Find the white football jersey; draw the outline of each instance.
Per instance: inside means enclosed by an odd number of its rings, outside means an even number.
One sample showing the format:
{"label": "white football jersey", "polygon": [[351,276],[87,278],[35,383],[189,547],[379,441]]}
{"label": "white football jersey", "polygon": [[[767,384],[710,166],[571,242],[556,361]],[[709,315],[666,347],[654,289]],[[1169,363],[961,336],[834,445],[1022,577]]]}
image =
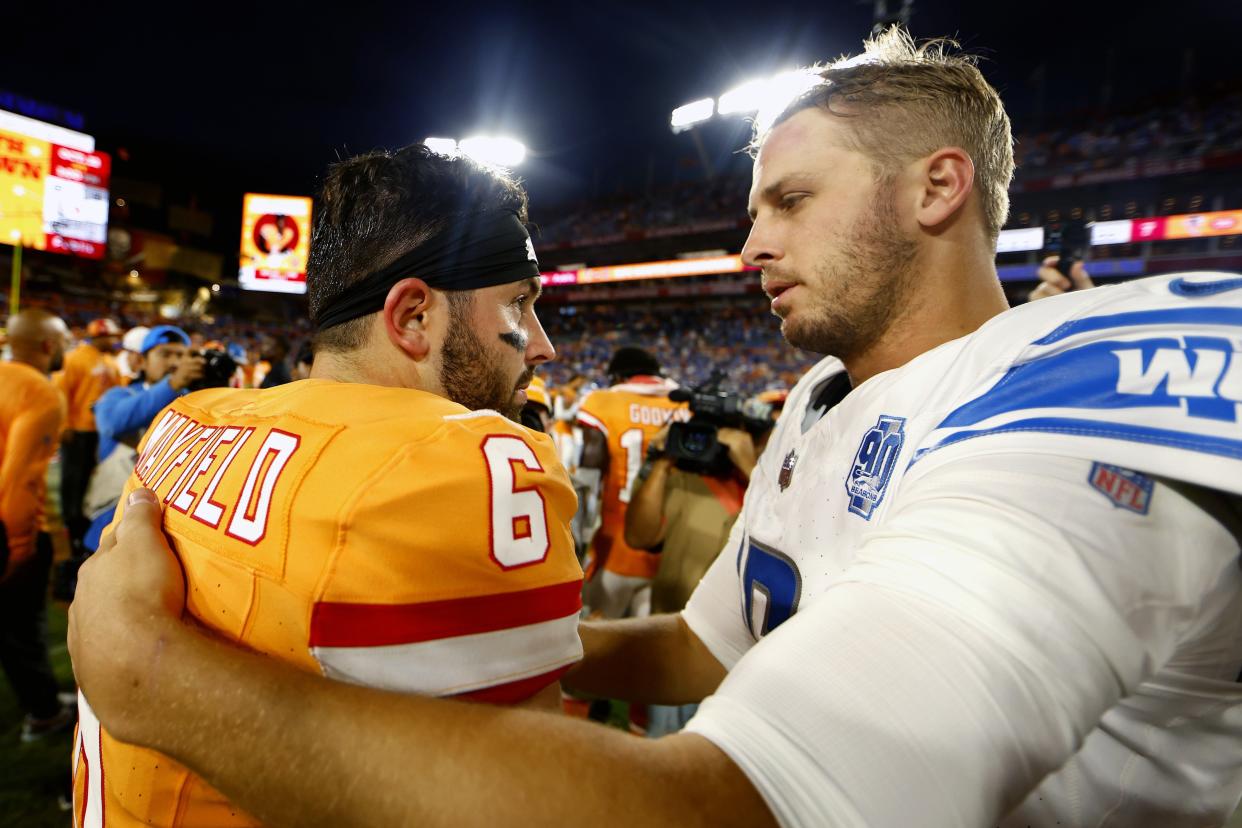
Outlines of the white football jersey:
{"label": "white football jersey", "polygon": [[754,474],[732,538],[691,599],[683,617],[731,674],[687,727],[715,742],[747,773],[783,825],[1013,826],[1223,825],[1242,794],[1242,500],[1242,278],[1223,274],[1180,274],[1066,295],[1013,309],[966,335],[850,389],[839,360],[825,359],[798,382]]}

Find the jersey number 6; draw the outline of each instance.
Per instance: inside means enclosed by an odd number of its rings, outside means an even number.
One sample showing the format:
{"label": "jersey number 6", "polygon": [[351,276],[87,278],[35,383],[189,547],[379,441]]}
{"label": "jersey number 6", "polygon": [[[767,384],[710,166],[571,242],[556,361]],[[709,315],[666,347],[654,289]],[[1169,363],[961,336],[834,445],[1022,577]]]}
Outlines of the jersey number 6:
{"label": "jersey number 6", "polygon": [[489,470],[491,558],[504,570],[540,563],[545,559],[550,548],[545,499],[536,486],[518,488],[516,484],[515,464],[519,464],[529,472],[544,472],[532,448],[519,438],[505,435],[490,435],[483,441],[482,450]]}

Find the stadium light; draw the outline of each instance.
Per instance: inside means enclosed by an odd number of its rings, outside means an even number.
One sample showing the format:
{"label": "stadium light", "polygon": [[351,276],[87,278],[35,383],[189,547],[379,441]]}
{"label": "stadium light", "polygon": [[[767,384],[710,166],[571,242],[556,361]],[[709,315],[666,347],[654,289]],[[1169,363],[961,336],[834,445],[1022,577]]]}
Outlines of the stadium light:
{"label": "stadium light", "polygon": [[434,152],[445,155],[454,155],[457,151],[458,144],[456,140],[451,138],[428,137],[424,141],[424,145]]}
{"label": "stadium light", "polygon": [[787,107],[796,99],[821,82],[820,76],[813,71],[804,68],[781,73],[772,78],[769,82],[766,91],[764,104],[759,108],[756,118],[756,127],[761,133],[766,131]]}
{"label": "stadium light", "polygon": [[[743,115],[756,113],[756,122],[761,131],[765,131],[789,104],[821,81],[819,75],[812,70],[804,68],[780,73],[774,76],[750,80],[722,94],[715,106],[715,115]],[[702,99],[674,110],[671,121],[674,132],[681,132],[712,117],[712,99]]]}
{"label": "stadium light", "polygon": [[675,133],[685,130],[698,123],[708,120],[712,117],[716,102],[711,98],[704,98],[676,108],[671,114],[670,125]]}
{"label": "stadium light", "polygon": [[472,136],[459,142],[458,147],[462,153],[480,162],[503,167],[513,167],[522,163],[527,153],[525,145],[513,138],[502,136]]}
{"label": "stadium light", "polygon": [[757,111],[766,103],[770,79],[755,79],[742,84],[721,95],[717,107],[717,113],[721,115],[734,114],[743,114]]}

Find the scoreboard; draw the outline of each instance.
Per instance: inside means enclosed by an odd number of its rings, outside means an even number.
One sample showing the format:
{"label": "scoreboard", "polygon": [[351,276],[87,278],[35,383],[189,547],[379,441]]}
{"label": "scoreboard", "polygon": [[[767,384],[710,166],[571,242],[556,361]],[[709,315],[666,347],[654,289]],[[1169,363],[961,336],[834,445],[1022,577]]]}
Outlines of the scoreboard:
{"label": "scoreboard", "polygon": [[97,259],[103,258],[106,246],[111,164],[109,155],[95,151],[93,136],[0,110],[0,243]]}

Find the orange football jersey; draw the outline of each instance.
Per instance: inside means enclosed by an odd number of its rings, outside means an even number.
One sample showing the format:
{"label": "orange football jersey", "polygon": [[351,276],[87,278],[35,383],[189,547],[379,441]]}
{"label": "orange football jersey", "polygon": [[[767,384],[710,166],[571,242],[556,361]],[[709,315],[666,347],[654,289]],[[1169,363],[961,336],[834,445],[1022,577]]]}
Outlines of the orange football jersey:
{"label": "orange football jersey", "polygon": [[0,362],[0,387],[5,391],[0,397],[0,519],[6,528],[10,557],[7,563],[0,560],[0,581],[16,570],[19,564],[34,553],[37,533],[41,527],[46,493],[46,475],[50,461],[55,454],[65,416],[65,405],[61,394],[41,372],[30,365],[18,362]]}
{"label": "orange football jersey", "polygon": [[627,382],[590,393],[583,400],[578,412],[578,421],[582,426],[602,432],[606,438],[609,452],[609,468],[601,491],[601,523],[591,543],[592,558],[609,571],[630,577],[653,578],[659,567],[659,555],[629,546],[624,539],[625,518],[633,482],[641,467],[649,440],[671,420],[689,420],[688,404],[670,401],[667,394],[678,385],[669,380],[656,377],[632,377]]}
{"label": "orange football jersey", "polygon": [[53,376],[53,382],[64,392],[67,408],[66,429],[80,431],[96,431],[96,426],[92,407],[106,391],[120,383],[120,373],[113,353],[100,351],[91,344],[84,342],[65,354],[63,369]]}
{"label": "orange football jersey", "polygon": [[[471,412],[444,398],[414,390],[306,379],[267,390],[215,389],[181,398],[159,415],[144,437],[129,488],[143,484],[159,493],[165,505],[164,523],[186,572],[188,609],[197,620],[227,639],[327,677],[403,692],[464,698],[501,704],[525,701],[551,685],[582,656],[577,626],[582,578],[568,526],[577,506],[575,496],[550,440],[489,411]],[[111,740],[83,700],[75,758],[75,817],[79,825],[241,826],[257,823],[190,772],[158,754]]]}

